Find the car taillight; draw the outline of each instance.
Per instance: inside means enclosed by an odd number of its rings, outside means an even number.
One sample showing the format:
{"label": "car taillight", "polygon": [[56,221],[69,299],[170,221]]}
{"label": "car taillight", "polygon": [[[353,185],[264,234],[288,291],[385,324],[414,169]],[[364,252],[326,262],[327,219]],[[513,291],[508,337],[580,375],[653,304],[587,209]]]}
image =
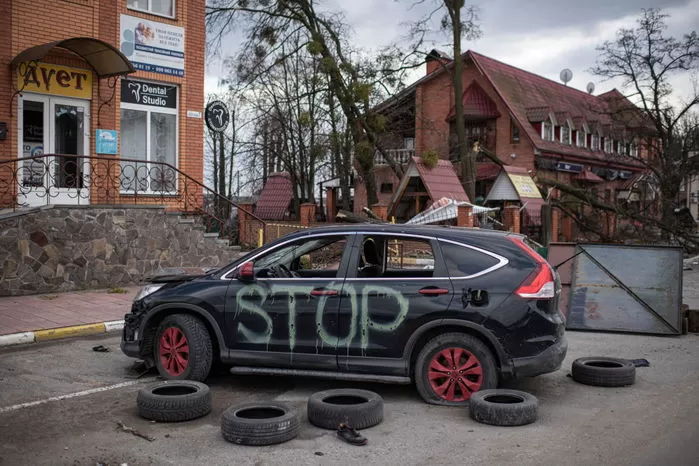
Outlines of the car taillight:
{"label": "car taillight", "polygon": [[537,263],[534,271],[526,278],[515,292],[519,296],[526,299],[550,299],[555,297],[555,285],[553,272],[549,264],[535,251],[525,243],[521,237],[507,237],[512,241]]}

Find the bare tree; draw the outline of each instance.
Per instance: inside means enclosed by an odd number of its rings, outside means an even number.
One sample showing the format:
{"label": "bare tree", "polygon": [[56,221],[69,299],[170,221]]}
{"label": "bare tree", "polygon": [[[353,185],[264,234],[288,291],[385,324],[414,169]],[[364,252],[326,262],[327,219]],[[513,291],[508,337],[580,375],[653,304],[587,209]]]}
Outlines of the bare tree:
{"label": "bare tree", "polygon": [[676,226],[676,217],[674,210],[683,178],[689,173],[698,169],[698,161],[690,157],[691,146],[686,136],[693,134],[691,121],[688,117],[699,101],[699,91],[694,80],[692,94],[683,99],[672,100],[673,88],[669,80],[676,75],[684,75],[692,80],[691,72],[696,72],[699,61],[699,38],[696,31],[691,31],[678,40],[667,36],[665,19],[669,16],[658,9],[644,9],[635,28],[620,28],[615,39],[604,43],[598,49],[600,53],[597,63],[592,69],[595,74],[610,79],[620,79],[626,95],[610,99],[610,111],[614,119],[635,130],[633,137],[643,142],[647,150],[636,153],[621,151],[623,156],[642,165],[654,175],[659,193],[661,221],[672,232]]}
{"label": "bare tree", "polygon": [[[382,130],[382,118],[369,111],[371,99],[375,94],[376,70],[366,71],[361,60],[356,59],[347,40],[347,28],[338,14],[318,13],[313,0],[286,1],[282,0],[212,0],[207,7],[207,24],[214,41],[218,40],[236,24],[245,28],[248,42],[245,48],[250,54],[253,75],[261,76],[274,64],[270,58],[279,59],[278,52],[292,34],[303,30],[307,41],[299,45],[318,58],[321,72],[326,76],[329,91],[344,115],[351,135],[355,159],[367,189],[369,205],[377,202],[376,189],[373,173],[374,157],[374,148],[380,151],[398,177],[402,177],[402,167],[380,146],[378,135]],[[293,56],[300,48],[286,52]]]}

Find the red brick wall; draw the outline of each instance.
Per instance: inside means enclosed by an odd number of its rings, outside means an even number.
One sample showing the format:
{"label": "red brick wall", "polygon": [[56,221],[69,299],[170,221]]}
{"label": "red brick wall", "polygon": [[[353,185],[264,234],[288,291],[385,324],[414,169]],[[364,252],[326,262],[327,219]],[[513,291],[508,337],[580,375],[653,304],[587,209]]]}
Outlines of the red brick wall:
{"label": "red brick wall", "polygon": [[[450,74],[446,73],[441,74],[419,86],[416,91],[416,155],[420,155],[429,150],[434,150],[438,152],[441,158],[449,158],[449,124],[446,119],[454,103],[453,90]],[[507,164],[522,167],[529,169],[534,169],[534,153],[533,146],[526,136],[524,129],[520,127],[520,143],[512,143],[510,127],[511,121],[509,112],[504,102],[489,82],[478,70],[472,62],[468,61],[464,63],[463,82],[463,88],[467,89],[475,80],[495,103],[500,116],[496,121],[495,132],[495,151],[497,156]],[[515,158],[510,157],[512,153],[516,154]]]}
{"label": "red brick wall", "polygon": [[[0,122],[6,122],[9,130],[9,139],[0,142],[0,158],[18,158],[17,112],[18,98],[10,99],[15,89],[14,70],[9,65],[13,57],[27,48],[57,40],[74,37],[93,37],[110,43],[119,48],[120,14],[125,14],[185,28],[185,77],[175,77],[162,74],[138,71],[129,77],[179,85],[178,106],[178,168],[197,180],[203,181],[203,153],[204,119],[187,118],[187,109],[203,113],[204,101],[205,45],[204,0],[176,0],[176,17],[172,19],[127,9],[125,0],[98,1],[94,0],[2,0],[0,4],[0,41],[4,46],[0,48]],[[98,113],[99,103],[108,99],[113,93],[106,80],[99,80],[93,75],[93,90],[90,110],[90,154],[94,155],[95,145],[95,129],[100,128],[119,130],[120,114],[119,81],[113,100]],[[78,57],[67,52],[57,49],[41,60],[48,63],[59,64],[89,69],[89,65]],[[124,198],[106,199],[93,190],[92,202],[134,202]],[[154,198],[152,203],[163,204],[162,198]]]}

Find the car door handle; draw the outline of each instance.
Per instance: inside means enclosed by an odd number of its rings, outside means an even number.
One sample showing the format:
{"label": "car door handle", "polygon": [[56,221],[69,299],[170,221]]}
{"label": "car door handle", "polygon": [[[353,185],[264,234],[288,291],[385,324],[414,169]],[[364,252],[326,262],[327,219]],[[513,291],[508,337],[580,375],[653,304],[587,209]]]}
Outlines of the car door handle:
{"label": "car door handle", "polygon": [[430,287],[426,287],[419,290],[419,293],[424,295],[431,296],[440,295],[449,293],[449,290],[444,288]]}
{"label": "car door handle", "polygon": [[317,288],[312,290],[310,293],[313,296],[335,296],[339,294],[340,293],[336,290],[321,288]]}

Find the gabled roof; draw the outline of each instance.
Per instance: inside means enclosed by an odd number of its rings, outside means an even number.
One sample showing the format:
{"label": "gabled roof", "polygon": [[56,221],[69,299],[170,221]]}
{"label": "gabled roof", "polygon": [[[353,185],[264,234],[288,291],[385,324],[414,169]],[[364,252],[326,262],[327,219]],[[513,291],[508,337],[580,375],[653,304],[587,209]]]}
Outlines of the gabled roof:
{"label": "gabled roof", "polygon": [[284,219],[286,214],[293,199],[293,186],[289,174],[284,172],[270,174],[260,194],[254,213],[263,220],[279,220]]}
{"label": "gabled roof", "polygon": [[412,157],[413,161],[422,180],[432,200],[436,201],[442,198],[452,199],[458,201],[463,201],[470,202],[452,164],[449,160],[439,159],[436,166],[432,168],[426,166],[421,157]]}
{"label": "gabled roof", "polygon": [[[487,57],[469,50],[465,55],[470,57],[494,87],[535,146],[538,150],[580,157],[607,160],[607,155],[600,151],[595,152],[556,141],[547,141],[542,139],[540,134],[530,123],[533,116],[540,117],[543,113],[540,109],[538,113],[532,109],[549,108],[553,111],[559,125],[569,118],[581,117],[589,122],[596,120],[602,127],[603,132],[611,128],[612,122],[608,105],[609,98],[601,98]],[[610,91],[603,96],[622,96],[618,91]]]}
{"label": "gabled roof", "polygon": [[[478,83],[474,82],[464,91],[462,99],[464,115],[466,119],[481,119],[496,118],[500,116],[495,103],[492,100],[485,92]],[[450,120],[455,118],[455,107],[452,107],[447,119]]]}
{"label": "gabled roof", "polygon": [[420,177],[428,193],[433,203],[443,198],[452,199],[456,201],[463,201],[470,202],[451,162],[448,160],[439,159],[435,167],[430,168],[424,164],[422,158],[418,157],[412,157],[412,160],[406,168],[405,173],[393,195],[389,212],[400,201],[411,177]]}

